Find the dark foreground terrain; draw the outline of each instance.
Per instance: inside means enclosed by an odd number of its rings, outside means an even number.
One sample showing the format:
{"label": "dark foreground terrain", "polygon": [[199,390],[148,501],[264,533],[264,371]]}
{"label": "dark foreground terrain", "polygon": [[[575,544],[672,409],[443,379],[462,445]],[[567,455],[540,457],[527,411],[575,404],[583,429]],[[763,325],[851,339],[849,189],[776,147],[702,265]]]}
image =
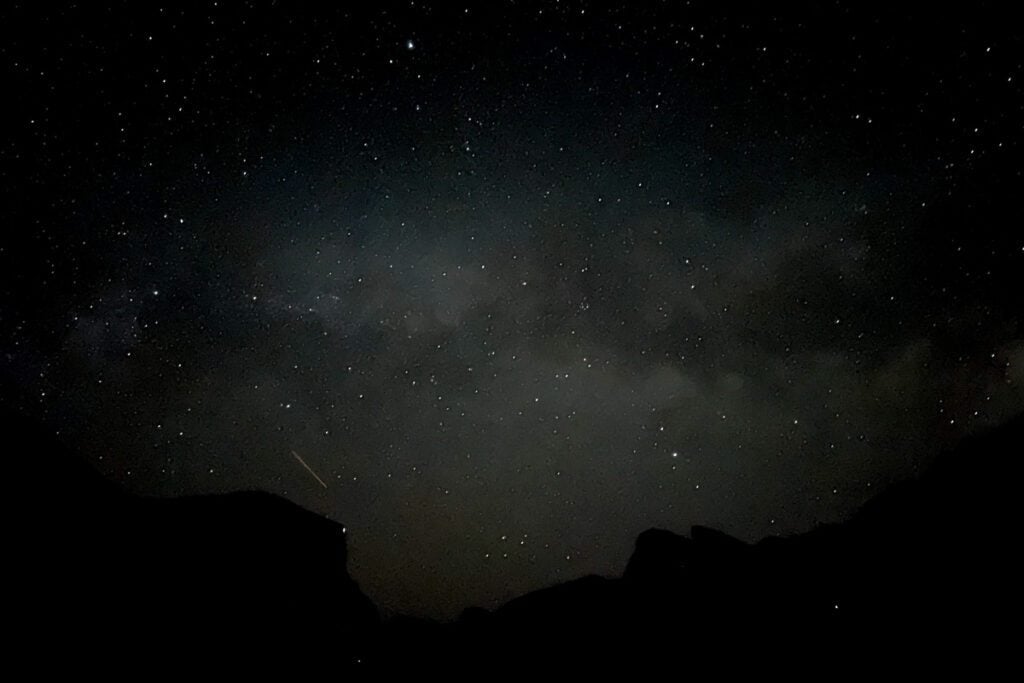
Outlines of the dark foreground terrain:
{"label": "dark foreground terrain", "polygon": [[271,494],[253,493],[165,500],[129,497],[16,413],[4,411],[3,424],[14,474],[8,481],[5,618],[13,660],[33,663],[34,671],[110,671],[148,677],[171,670],[199,673],[212,665],[232,671],[349,672],[353,669],[417,672],[474,672],[488,678],[514,667],[543,672],[542,665],[637,668],[655,664],[676,676],[697,672],[815,671],[829,679],[850,671],[900,665],[931,670],[955,663],[981,668],[1016,662],[1020,599],[1017,505],[1024,440],[1024,415],[943,455],[920,478],[887,489],[847,522],[788,538],[768,538],[752,546],[705,527],[693,527],[688,536],[654,528],[642,533],[620,578],[586,577],[519,597],[493,612],[470,609],[453,625],[396,617],[385,622],[348,574],[344,528]]}

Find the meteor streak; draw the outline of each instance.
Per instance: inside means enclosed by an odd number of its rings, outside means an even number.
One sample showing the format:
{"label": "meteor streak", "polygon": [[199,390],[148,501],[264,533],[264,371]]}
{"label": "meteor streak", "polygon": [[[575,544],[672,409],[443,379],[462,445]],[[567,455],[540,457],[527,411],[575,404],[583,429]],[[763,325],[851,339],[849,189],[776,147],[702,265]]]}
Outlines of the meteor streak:
{"label": "meteor streak", "polygon": [[327,485],[313,470],[302,458],[298,453],[293,450],[291,452],[296,459],[317,481],[324,489],[328,488]]}

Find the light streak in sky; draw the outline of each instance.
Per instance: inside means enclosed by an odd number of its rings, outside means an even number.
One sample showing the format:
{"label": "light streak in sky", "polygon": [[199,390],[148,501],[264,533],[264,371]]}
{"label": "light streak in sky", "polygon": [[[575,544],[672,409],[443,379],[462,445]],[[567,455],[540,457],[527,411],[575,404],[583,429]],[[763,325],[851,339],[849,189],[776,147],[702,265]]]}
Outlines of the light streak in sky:
{"label": "light streak in sky", "polygon": [[327,485],[313,470],[303,459],[298,453],[293,450],[291,452],[296,459],[317,481],[324,489],[328,488]]}

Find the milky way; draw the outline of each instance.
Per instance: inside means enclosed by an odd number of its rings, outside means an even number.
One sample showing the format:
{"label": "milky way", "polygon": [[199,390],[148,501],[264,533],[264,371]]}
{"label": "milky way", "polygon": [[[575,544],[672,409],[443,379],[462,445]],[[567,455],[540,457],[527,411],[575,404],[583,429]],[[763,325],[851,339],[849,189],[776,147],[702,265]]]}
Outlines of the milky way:
{"label": "milky way", "polygon": [[444,618],[584,573],[619,574],[640,530],[712,525],[749,541],[842,519],[891,481],[915,475],[943,446],[1024,408],[1024,343],[1019,306],[1024,258],[1021,205],[1022,40],[1005,16],[940,18],[807,5],[777,17],[766,9],[729,14],[671,3],[632,3],[617,10],[557,2],[434,9],[415,3],[372,11],[307,14],[269,3],[160,9],[132,5],[3,10],[11,129],[5,144],[2,332],[4,400],[23,404],[107,475],[138,494],[179,495],[256,488],[276,492],[348,526],[352,574],[382,608]]}

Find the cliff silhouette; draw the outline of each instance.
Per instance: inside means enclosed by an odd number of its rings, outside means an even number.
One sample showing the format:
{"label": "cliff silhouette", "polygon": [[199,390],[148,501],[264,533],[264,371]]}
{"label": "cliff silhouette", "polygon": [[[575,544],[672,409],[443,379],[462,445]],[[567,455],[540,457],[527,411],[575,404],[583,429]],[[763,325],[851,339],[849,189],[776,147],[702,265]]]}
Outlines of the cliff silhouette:
{"label": "cliff silhouette", "polygon": [[342,526],[272,494],[253,492],[165,499],[130,496],[25,419],[5,409],[1,425],[11,445],[7,460],[14,471],[6,484],[10,505],[8,545],[7,614],[15,630],[16,654],[59,669],[95,668],[151,672],[214,662],[248,670],[313,657],[317,665],[344,666],[355,661],[379,623],[376,609],[347,573],[347,540]]}
{"label": "cliff silhouette", "polygon": [[456,623],[441,624],[399,616],[381,622],[373,605],[346,572],[347,550],[343,527],[276,496],[255,492],[163,500],[127,495],[15,412],[3,411],[4,433],[27,455],[9,459],[15,471],[7,486],[11,506],[6,604],[20,654],[60,667],[151,667],[163,660],[185,667],[209,661],[245,669],[276,665],[337,671],[357,667],[380,672],[492,671],[495,665],[532,668],[550,664],[593,667],[655,665],[683,672],[829,671],[868,667],[972,662],[976,666],[1009,660],[1014,652],[1021,563],[1017,551],[1017,492],[1024,441],[1024,414],[943,454],[918,478],[888,488],[844,523],[819,527],[807,533],[750,544],[698,525],[684,535],[658,528],[642,532],[621,578],[586,577],[523,595],[492,611],[468,609]]}

